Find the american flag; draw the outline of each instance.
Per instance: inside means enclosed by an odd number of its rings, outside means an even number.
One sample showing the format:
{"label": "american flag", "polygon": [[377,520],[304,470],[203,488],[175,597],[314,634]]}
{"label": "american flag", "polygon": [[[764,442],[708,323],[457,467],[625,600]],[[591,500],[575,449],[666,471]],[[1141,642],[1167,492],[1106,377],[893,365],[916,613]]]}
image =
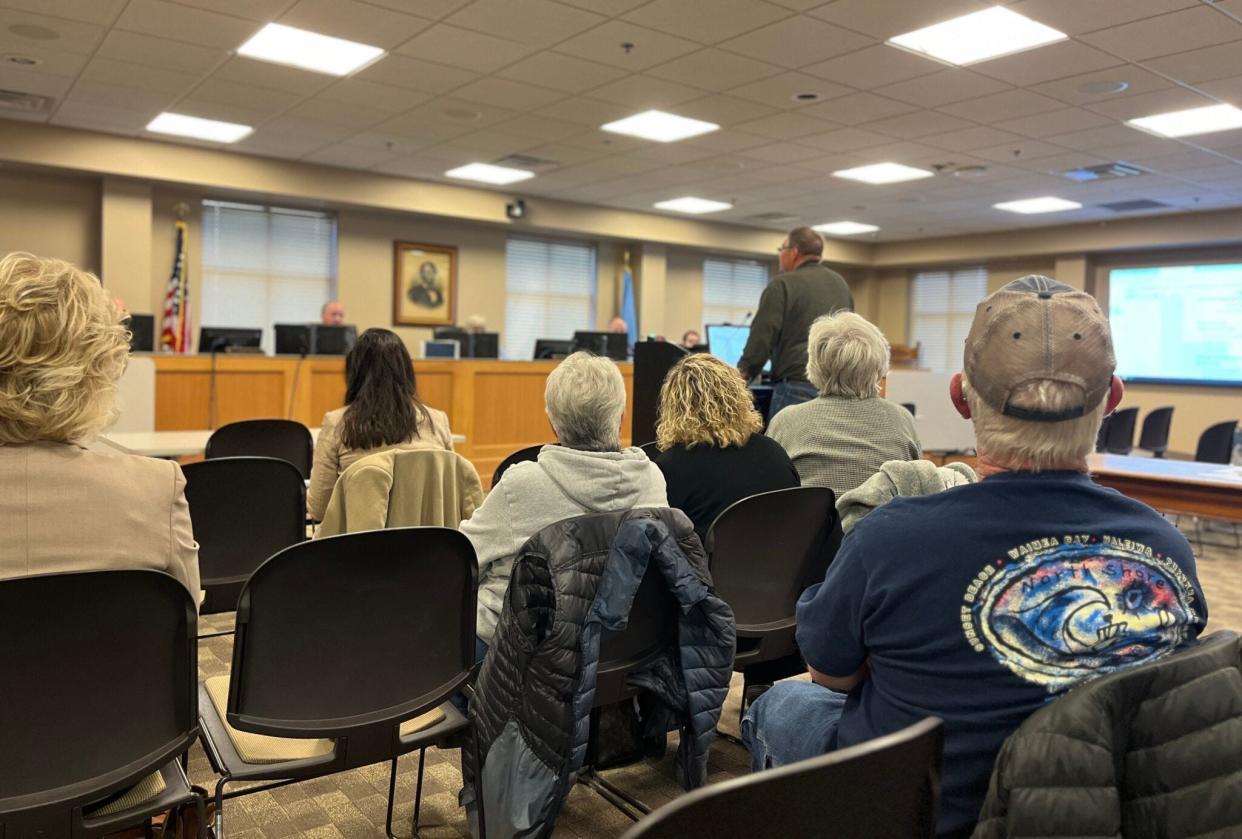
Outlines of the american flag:
{"label": "american flag", "polygon": [[189,295],[189,282],[186,255],[187,224],[179,219],[176,223],[176,244],[173,268],[169,279],[164,308],[160,345],[161,349],[167,348],[174,352],[182,353],[190,351],[190,322],[188,305]]}

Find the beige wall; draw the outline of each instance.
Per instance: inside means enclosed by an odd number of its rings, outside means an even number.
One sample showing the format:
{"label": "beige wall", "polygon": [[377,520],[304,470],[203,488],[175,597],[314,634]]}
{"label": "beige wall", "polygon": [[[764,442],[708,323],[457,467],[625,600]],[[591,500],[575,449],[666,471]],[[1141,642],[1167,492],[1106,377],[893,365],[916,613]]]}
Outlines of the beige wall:
{"label": "beige wall", "polygon": [[60,257],[97,274],[100,269],[100,184],[99,179],[0,169],[0,255],[15,251],[24,251],[47,257]]}
{"label": "beige wall", "polygon": [[704,253],[684,251],[669,251],[666,268],[666,279],[664,299],[664,336],[672,342],[680,342],[682,336],[687,330],[695,329],[705,341],[703,318],[703,275]]}

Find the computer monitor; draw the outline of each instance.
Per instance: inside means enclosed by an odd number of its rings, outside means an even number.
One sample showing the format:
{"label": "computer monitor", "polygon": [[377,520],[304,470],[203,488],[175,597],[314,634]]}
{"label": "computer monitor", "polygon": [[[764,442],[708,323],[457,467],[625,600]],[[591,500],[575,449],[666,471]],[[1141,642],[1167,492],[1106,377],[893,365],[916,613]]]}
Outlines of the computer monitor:
{"label": "computer monitor", "polygon": [[234,328],[208,327],[204,326],[200,328],[198,347],[200,353],[212,353],[220,351],[231,351],[239,349],[245,351],[261,352],[262,329],[256,328]]}
{"label": "computer monitor", "polygon": [[280,354],[305,355],[313,353],[314,343],[312,333],[312,324],[274,324],[275,340],[275,353]]}
{"label": "computer monitor", "polygon": [[355,325],[321,325],[312,325],[312,353],[319,355],[346,355],[357,341],[357,330]]}
{"label": "computer monitor", "polygon": [[154,330],[154,316],[150,314],[129,314],[127,325],[131,333],[130,352],[153,352],[155,339]]}
{"label": "computer monitor", "polygon": [[[746,325],[714,324],[708,324],[706,327],[710,352],[730,365],[736,367],[742,355],[749,336],[750,327]],[[771,372],[771,364],[769,359],[763,367],[763,372]]]}
{"label": "computer monitor", "polygon": [[573,340],[544,339],[537,339],[533,356],[535,360],[559,359],[567,356],[573,352],[575,348]]}
{"label": "computer monitor", "polygon": [[460,355],[460,344],[455,340],[442,339],[444,340],[432,340],[424,341],[422,345],[424,359],[458,359]]}
{"label": "computer monitor", "polygon": [[437,327],[433,333],[436,340],[457,340],[461,346],[461,358],[499,358],[499,334],[492,332],[472,332],[456,327]]}
{"label": "computer monitor", "polygon": [[573,341],[574,351],[582,350],[618,361],[623,361],[629,359],[628,338],[627,333],[619,333],[600,331],[575,331]]}

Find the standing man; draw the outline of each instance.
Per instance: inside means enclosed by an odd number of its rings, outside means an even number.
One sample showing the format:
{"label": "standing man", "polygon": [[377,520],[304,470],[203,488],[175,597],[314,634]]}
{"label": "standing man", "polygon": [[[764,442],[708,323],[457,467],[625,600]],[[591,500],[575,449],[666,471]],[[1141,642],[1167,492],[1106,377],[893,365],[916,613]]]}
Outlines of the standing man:
{"label": "standing man", "polygon": [[324,304],[321,310],[321,325],[332,326],[339,326],[344,323],[345,311],[342,304],[334,299]]}
{"label": "standing man", "polygon": [[815,318],[844,309],[853,309],[853,297],[845,281],[839,274],[822,264],[823,238],[809,227],[799,227],[790,232],[778,251],[781,273],[772,279],[761,296],[745,348],[738,364],[739,370],[748,381],[759,375],[768,359],[772,360],[772,378],[775,383],[769,419],[785,407],[808,401],[818,395],[806,375],[808,331]]}

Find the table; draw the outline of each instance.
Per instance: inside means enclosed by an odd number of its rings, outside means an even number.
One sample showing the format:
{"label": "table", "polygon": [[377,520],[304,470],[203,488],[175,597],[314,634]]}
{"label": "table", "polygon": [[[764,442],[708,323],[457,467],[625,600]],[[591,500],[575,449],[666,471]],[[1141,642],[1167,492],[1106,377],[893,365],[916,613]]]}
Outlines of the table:
{"label": "table", "polygon": [[[122,432],[110,432],[101,436],[101,441],[115,449],[131,454],[165,458],[200,455],[204,453],[207,441],[211,434],[212,430],[189,430],[185,431]],[[459,445],[467,441],[464,435],[452,434],[454,445]],[[319,428],[310,428],[312,439],[317,442]]]}
{"label": "table", "polygon": [[1242,521],[1242,467],[1227,465],[1105,454],[1093,454],[1088,456],[1088,467],[1096,482],[1114,489],[1163,511],[1238,521]]}

